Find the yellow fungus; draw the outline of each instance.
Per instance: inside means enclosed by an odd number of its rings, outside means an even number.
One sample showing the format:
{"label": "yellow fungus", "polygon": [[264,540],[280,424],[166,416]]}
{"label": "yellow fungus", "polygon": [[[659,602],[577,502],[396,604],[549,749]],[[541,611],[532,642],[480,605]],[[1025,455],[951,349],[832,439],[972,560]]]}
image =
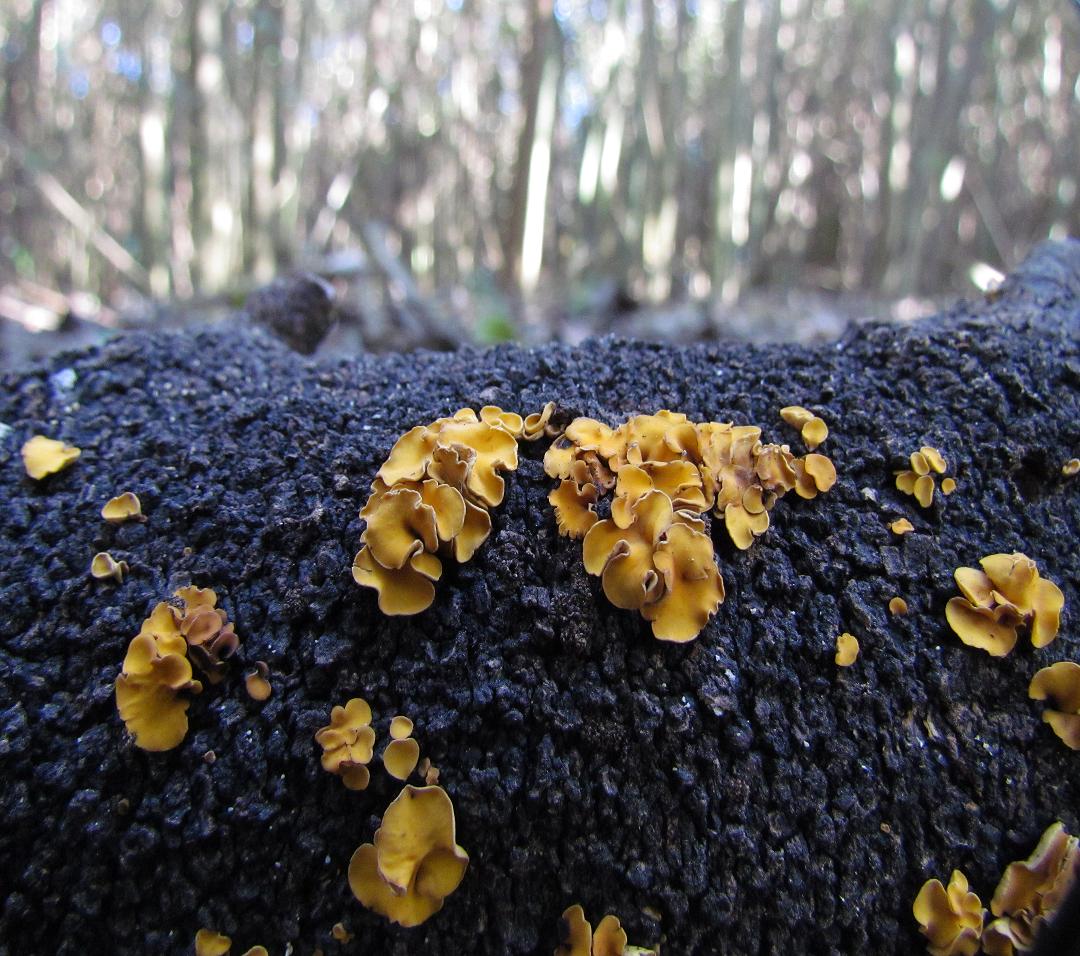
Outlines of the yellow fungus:
{"label": "yellow fungus", "polygon": [[947,889],[938,879],[928,880],[922,887],[913,904],[913,914],[928,942],[928,952],[933,956],[975,956],[979,949],[984,916],[984,911],[979,897],[970,891],[968,882],[962,871],[954,870]]}
{"label": "yellow fungus", "polygon": [[1029,698],[1049,701],[1049,706],[1043,713],[1043,720],[1048,723],[1055,733],[1070,749],[1080,750],[1080,664],[1073,662],[1059,662],[1039,670],[1034,676],[1029,687]]}
{"label": "yellow fungus", "polygon": [[261,702],[266,700],[271,696],[272,687],[268,679],[269,673],[269,666],[264,661],[257,661],[254,668],[245,674],[245,684],[248,695],[254,700]]}
{"label": "yellow fungus", "polygon": [[171,608],[170,612],[178,630],[188,645],[188,653],[194,663],[206,676],[211,684],[217,684],[223,679],[227,670],[227,661],[239,649],[239,640],[224,610],[216,607],[217,596],[213,589],[190,587],[179,588],[174,595],[184,604],[182,609]]}
{"label": "yellow fungus", "polygon": [[521,416],[512,412],[505,412],[497,406],[484,406],[480,412],[480,420],[490,426],[500,428],[515,438],[521,437],[523,430],[524,423]]}
{"label": "yellow fungus", "polygon": [[390,724],[389,731],[391,738],[396,740],[408,738],[412,734],[414,727],[413,721],[408,717],[401,715],[393,717]]}
{"label": "yellow fungus", "polygon": [[910,533],[914,531],[914,527],[910,521],[906,518],[901,518],[890,523],[889,527],[892,532],[898,535],[902,535]]}
{"label": "yellow fungus", "polygon": [[126,561],[117,561],[107,552],[100,552],[94,556],[91,563],[90,572],[93,577],[98,580],[112,579],[117,583],[122,583],[124,574],[128,573],[129,567]]}
{"label": "yellow fungus", "polygon": [[342,922],[339,922],[334,924],[331,930],[331,937],[337,941],[344,943],[348,943],[354,938],[354,934],[350,932]]}
{"label": "yellow fungus", "polygon": [[372,759],[376,733],[370,726],[372,716],[370,706],[361,698],[352,698],[343,706],[332,707],[330,724],[320,729],[315,735],[315,740],[324,751],[321,760],[322,767],[329,772],[341,775],[348,789],[364,790],[369,782],[369,772],[366,766]]}
{"label": "yellow fungus", "polygon": [[195,948],[196,956],[227,956],[231,947],[231,941],[229,937],[204,928],[198,931],[195,938]]}
{"label": "yellow fungus", "polygon": [[1050,581],[1040,577],[1036,563],[1019,552],[1011,554],[994,554],[981,559],[982,570],[963,567],[956,570],[954,575],[963,597],[954,597],[946,604],[946,616],[950,625],[964,643],[980,648],[995,656],[1003,656],[1011,652],[1018,638],[1018,628],[1023,625],[1030,626],[1032,644],[1037,648],[1045,647],[1057,636],[1064,599],[1061,590]]}
{"label": "yellow fungus", "polygon": [[388,615],[411,615],[419,613],[429,607],[434,600],[435,590],[432,582],[440,580],[442,570],[441,562],[435,555],[422,551],[413,555],[405,566],[399,569],[387,569],[377,562],[366,545],[355,557],[352,571],[354,579],[358,584],[377,590],[379,610]]}
{"label": "yellow fungus", "polygon": [[124,492],[112,498],[103,506],[101,513],[104,519],[112,523],[122,523],[131,519],[138,519],[142,517],[141,503],[137,495],[131,492]]}
{"label": "yellow fungus", "polygon": [[645,604],[641,609],[642,616],[651,623],[656,639],[681,643],[693,640],[700,632],[725,598],[724,583],[715,563],[711,541],[707,536],[685,524],[673,524],[664,535],[653,555],[653,564],[664,584],[662,596],[658,600]]}
{"label": "yellow fungus", "polygon": [[860,648],[858,640],[850,633],[844,632],[836,639],[836,644],[835,663],[841,667],[847,667],[852,665],[858,657]]}
{"label": "yellow fungus", "polygon": [[1073,477],[1080,474],[1080,458],[1072,458],[1062,466],[1062,474],[1066,477]]}
{"label": "yellow fungus", "polygon": [[908,607],[907,603],[902,597],[896,596],[889,601],[888,607],[891,614],[900,616],[908,614]]}
{"label": "yellow fungus", "polygon": [[936,448],[929,446],[922,446],[919,453],[930,469],[939,474],[943,474],[947,469],[947,465],[945,460]]}
{"label": "yellow fungus", "polygon": [[814,416],[802,426],[801,435],[806,446],[809,450],[813,451],[827,439],[829,432],[826,424],[822,418]]}
{"label": "yellow fungus", "polygon": [[526,441],[535,441],[550,433],[550,420],[555,410],[555,405],[554,401],[549,401],[543,407],[539,413],[532,413],[524,418],[521,438]]}
{"label": "yellow fungus", "polygon": [[813,413],[807,409],[801,406],[788,406],[780,409],[780,416],[787,424],[801,431],[805,425],[815,417]]}
{"label": "yellow fungus", "polygon": [[38,480],[65,469],[81,455],[81,449],[41,435],[35,435],[22,446],[21,453],[26,471],[29,477]]}
{"label": "yellow fungus", "polygon": [[952,494],[957,489],[957,482],[951,477],[945,477],[941,483],[941,490],[943,495],[948,496]]}
{"label": "yellow fungus", "polygon": [[607,914],[597,926],[595,932],[587,919],[581,904],[574,904],[564,911],[561,918],[563,942],[554,950],[554,956],[650,956],[658,956],[658,947],[647,948],[628,945],[627,935],[615,914]]}
{"label": "yellow fungus", "polygon": [[574,904],[566,909],[561,916],[565,928],[563,936],[563,943],[555,949],[554,956],[591,956],[592,950],[593,936],[591,924],[585,918],[583,907],[579,904]]}
{"label": "yellow fungus", "polygon": [[[911,453],[909,457],[910,469],[895,472],[895,485],[899,491],[914,496],[922,507],[929,508],[932,504],[936,487],[934,475],[945,473],[947,463],[938,450],[930,446],[922,446],[919,451]],[[942,480],[942,490],[945,495],[951,494],[956,489],[956,481],[950,477]]]}
{"label": "yellow fungus", "polygon": [[[191,666],[186,656],[186,644],[178,633],[166,631],[159,637],[146,631],[149,618],[143,629],[130,643],[115,688],[118,711],[127,728],[134,736],[136,746],[149,751],[158,752],[172,749],[182,741],[188,729],[187,709],[190,701],[177,695],[182,691],[201,693],[202,685],[193,678]],[[154,610],[159,614],[159,608],[169,606],[164,603]]]}
{"label": "yellow fungus", "polygon": [[932,504],[935,488],[933,478],[928,475],[922,475],[916,479],[912,493],[922,508],[929,508]]}
{"label": "yellow fungus", "polygon": [[373,843],[361,844],[350,861],[348,876],[351,891],[364,906],[405,927],[420,925],[443,906],[444,900],[459,886],[469,862],[468,854],[457,844],[453,806],[446,792],[435,786],[419,788],[407,785],[387,809]]}
{"label": "yellow fungus", "polygon": [[548,500],[554,509],[557,527],[560,535],[575,538],[582,538],[599,519],[593,508],[597,498],[597,487],[591,483],[580,485],[573,479],[568,478],[561,481],[558,487],[549,493]]}
{"label": "yellow fungus", "polygon": [[393,777],[402,781],[406,780],[416,767],[419,760],[419,745],[415,739],[410,738],[392,739],[383,752],[383,763],[388,773]]}
{"label": "yellow fungus", "polygon": [[1032,949],[1036,938],[1043,926],[1058,910],[1070,887],[1080,873],[1080,850],[1077,838],[1069,834],[1059,820],[1051,825],[1043,834],[1036,848],[1027,860],[1009,863],[991,899],[991,911],[996,918],[985,929],[982,942],[984,951],[990,956],[1007,955]]}

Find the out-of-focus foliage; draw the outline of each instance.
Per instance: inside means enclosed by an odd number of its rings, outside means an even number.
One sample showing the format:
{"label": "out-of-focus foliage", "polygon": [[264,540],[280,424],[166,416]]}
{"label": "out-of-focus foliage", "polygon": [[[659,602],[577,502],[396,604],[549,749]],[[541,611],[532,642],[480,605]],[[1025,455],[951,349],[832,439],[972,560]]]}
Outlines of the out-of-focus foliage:
{"label": "out-of-focus foliage", "polygon": [[[363,248],[367,224],[385,224],[389,249],[427,293],[495,276],[505,292],[548,286],[568,294],[608,278],[637,298],[734,296],[749,285],[794,282],[899,295],[961,288],[980,263],[1007,269],[1039,238],[1080,231],[1077,159],[1080,154],[1080,15],[1067,0],[500,0],[183,0],[9,0],[0,7],[0,275],[113,299],[126,287],[163,296],[234,288],[299,263],[333,272],[342,252]],[[515,327],[492,313],[480,337],[498,341]]]}

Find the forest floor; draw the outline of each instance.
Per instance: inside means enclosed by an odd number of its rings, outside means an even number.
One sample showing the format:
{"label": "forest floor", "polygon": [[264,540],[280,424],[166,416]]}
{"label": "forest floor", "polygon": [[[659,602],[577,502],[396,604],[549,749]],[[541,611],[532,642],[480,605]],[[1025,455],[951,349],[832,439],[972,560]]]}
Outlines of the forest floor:
{"label": "forest floor", "polygon": [[[714,343],[680,348],[606,338],[582,344],[304,361],[261,331],[225,329],[132,334],[0,379],[0,814],[0,953],[185,954],[202,926],[278,953],[351,953],[330,931],[342,921],[361,951],[393,955],[551,954],[564,908],[581,902],[592,921],[615,912],[636,945],[660,944],[662,954],[912,954],[924,950],[910,907],[923,881],[962,869],[986,904],[1007,862],[1024,858],[1055,819],[1080,830],[1080,764],[1048,728],[1026,689],[1038,667],[1078,656],[1080,480],[1063,477],[1061,464],[1080,453],[1080,244],[1048,246],[996,294],[919,322],[864,324],[822,347]],[[541,461],[545,442],[525,446],[488,540],[469,564],[448,565],[430,609],[413,618],[387,618],[349,575],[371,479],[401,433],[467,405],[533,411],[554,400],[562,422],[583,414],[611,424],[664,407],[704,420],[760,424],[766,441],[799,442],[777,413],[796,402],[824,416],[839,482],[812,502],[790,495],[775,505],[772,527],[747,551],[736,550],[714,522],[712,534],[728,597],[693,643],[659,643],[639,615],[614,608],[582,566],[581,543],[557,536]],[[404,931],[361,907],[348,890],[346,867],[397,791],[375,762],[371,789],[353,793],[321,768],[313,736],[334,706],[358,695],[370,701],[381,741],[392,714],[408,714],[457,811],[457,840],[471,856],[463,884],[426,924]],[[243,644],[229,677],[192,700],[187,738],[167,754],[135,749],[115,711],[114,685],[127,645],[155,604],[190,583],[215,588]],[[961,644],[944,621],[955,569],[1012,550],[1027,552],[1066,595],[1062,636],[1042,651],[1022,643],[1004,660]],[[925,510],[895,489],[893,474],[923,444],[939,448],[960,487]],[[71,468],[38,483],[25,476],[18,450],[37,431],[81,447]],[[111,526],[100,520],[101,504],[125,489],[139,494],[147,521]],[[91,580],[90,556],[105,549],[131,566],[121,585]],[[245,695],[241,674],[256,659],[268,663],[273,695],[261,704]],[[834,664],[836,635],[856,634],[863,651],[850,669]],[[904,596],[911,613],[890,615],[891,597]],[[901,538],[888,525],[903,516],[915,529]]]}

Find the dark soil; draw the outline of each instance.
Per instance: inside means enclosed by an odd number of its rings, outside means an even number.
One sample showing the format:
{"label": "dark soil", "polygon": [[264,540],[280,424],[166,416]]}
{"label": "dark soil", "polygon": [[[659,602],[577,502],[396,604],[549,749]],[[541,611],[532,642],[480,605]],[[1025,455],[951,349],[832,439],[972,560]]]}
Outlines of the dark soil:
{"label": "dark soil", "polygon": [[[1061,463],[1080,454],[1080,244],[1048,246],[996,296],[908,326],[862,326],[827,348],[664,347],[607,339],[571,348],[471,350],[308,364],[262,332],[132,335],[3,380],[0,499],[0,954],[190,953],[195,932],[205,925],[272,952],[412,954],[551,953],[564,907],[580,901],[593,919],[616,912],[637,944],[662,943],[662,953],[915,953],[924,950],[910,908],[922,881],[961,868],[987,904],[1005,863],[1026,856],[1054,819],[1080,830],[1080,758],[1052,735],[1026,688],[1038,667],[1078,656],[1080,480],[1062,478]],[[768,440],[797,442],[777,412],[792,402],[818,408],[833,432],[823,449],[840,471],[836,488],[810,503],[789,495],[774,510],[774,527],[747,553],[713,529],[728,599],[695,643],[660,644],[637,615],[612,608],[581,564],[581,544],[556,536],[539,444],[526,446],[489,540],[470,564],[447,569],[431,609],[414,619],[385,618],[349,575],[370,480],[400,433],[468,404],[534,411],[550,398],[565,418],[583,413],[615,425],[632,414],[670,407],[697,419],[760,424]],[[413,931],[392,927],[354,901],[344,878],[350,854],[371,836],[396,789],[376,765],[371,790],[357,794],[320,769],[314,735],[334,705],[358,694],[372,702],[381,741],[392,715],[408,713],[457,810],[458,838],[472,859],[463,884],[437,916]],[[269,662],[274,696],[261,705],[244,694],[241,665],[191,703],[189,736],[165,755],[135,749],[116,713],[113,685],[128,643],[156,602],[188,582],[216,588],[243,642],[242,658]],[[943,619],[955,569],[994,551],[1024,550],[1067,595],[1062,635],[1042,652],[1025,641],[1003,661],[961,645]],[[922,443],[941,448],[960,485],[926,512],[893,488],[892,473]],[[37,484],[24,475],[18,448],[35,431],[78,444],[84,453],[71,469]],[[101,504],[125,489],[141,495],[147,523],[106,526]],[[89,578],[90,556],[105,548],[132,566],[120,587]],[[846,671],[833,663],[835,637],[845,629],[860,638],[862,656]],[[885,605],[894,594],[907,598],[911,614],[892,618]],[[899,539],[886,524],[907,515],[917,531]],[[347,946],[329,937],[339,920],[357,935]]]}

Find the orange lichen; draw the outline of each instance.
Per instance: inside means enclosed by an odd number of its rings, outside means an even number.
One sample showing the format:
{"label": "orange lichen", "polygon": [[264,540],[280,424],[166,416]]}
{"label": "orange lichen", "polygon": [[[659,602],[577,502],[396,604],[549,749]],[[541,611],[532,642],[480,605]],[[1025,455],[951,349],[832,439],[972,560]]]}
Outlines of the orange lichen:
{"label": "orange lichen", "polygon": [[459,886],[469,862],[468,854],[457,844],[453,804],[444,790],[434,786],[419,788],[408,785],[388,807],[373,842],[361,845],[350,860],[348,876],[351,891],[364,906],[405,927],[420,925],[443,906],[444,900]]}
{"label": "orange lichen", "polygon": [[[924,446],[909,456],[910,468],[894,472],[896,488],[906,494],[913,495],[923,508],[929,508],[932,504],[935,488],[934,474],[943,474],[947,469],[947,463],[938,450],[930,446]],[[949,495],[955,488],[955,482],[952,478],[943,480],[942,491]],[[945,481],[950,483],[949,491],[945,490]]]}
{"label": "orange lichen", "polygon": [[1074,750],[1080,750],[1080,664],[1073,662],[1059,662],[1040,670],[1035,674],[1029,686],[1030,699],[1049,701],[1049,706],[1043,713],[1042,718],[1068,747]]}
{"label": "orange lichen", "polygon": [[894,534],[901,535],[907,534],[914,531],[914,527],[907,518],[901,518],[890,523],[889,528]]}
{"label": "orange lichen", "polygon": [[187,657],[187,645],[174,620],[169,605],[162,601],[144,623],[139,633],[130,643],[115,688],[118,711],[127,728],[134,736],[136,746],[149,751],[158,752],[172,749],[182,741],[188,729],[187,711],[190,701],[177,695],[182,691],[198,694],[202,689],[200,682],[193,679],[192,669]]}
{"label": "orange lichen", "polygon": [[104,519],[112,523],[122,523],[128,520],[142,518],[141,503],[137,495],[131,492],[124,492],[112,498],[103,506],[101,514]]}
{"label": "orange lichen", "polygon": [[1004,656],[1011,652],[1018,638],[1018,627],[1030,625],[1032,644],[1039,649],[1051,643],[1058,633],[1064,598],[1059,588],[1048,580],[1040,577],[1036,563],[1019,552],[1011,554],[994,554],[981,559],[982,570],[964,567],[958,568],[954,575],[963,596],[950,599],[946,606],[946,617],[951,627],[964,643],[985,650],[993,656]]}
{"label": "orange lichen", "polygon": [[39,480],[65,469],[69,466],[80,456],[81,452],[79,448],[67,445],[63,442],[40,435],[35,435],[22,445],[21,453],[26,471],[31,479]]}
{"label": "orange lichen", "polygon": [[315,740],[324,751],[321,760],[322,767],[327,771],[341,776],[346,787],[353,790],[364,790],[368,785],[371,776],[367,766],[372,759],[376,733],[370,725],[372,717],[370,706],[361,698],[352,698],[343,706],[332,707],[330,724],[320,729],[315,735]]}
{"label": "orange lichen", "polygon": [[247,692],[252,699],[259,702],[267,700],[271,696],[272,687],[268,679],[269,673],[269,666],[264,661],[256,661],[254,668],[245,673],[245,685]]}
{"label": "orange lichen", "polygon": [[[506,485],[499,472],[516,469],[518,460],[517,439],[526,427],[519,415],[486,405],[478,416],[470,408],[409,431],[396,442],[372,484],[371,494],[359,516],[365,520],[361,549],[353,563],[353,580],[378,592],[380,610],[389,615],[413,615],[426,609],[434,599],[434,583],[441,577],[442,567],[437,551],[460,562],[468,561],[491,532],[490,508],[502,502]],[[531,422],[542,432],[550,412]]]}
{"label": "orange lichen", "polygon": [[836,642],[835,663],[841,667],[848,667],[852,665],[858,657],[860,649],[858,639],[849,633],[845,632],[837,637]]}
{"label": "orange lichen", "polygon": [[921,889],[913,905],[913,914],[928,942],[927,951],[933,956],[975,956],[979,949],[985,911],[978,896],[970,891],[968,882],[962,871],[954,870],[947,889],[938,879],[928,880]]}
{"label": "orange lichen", "polygon": [[110,579],[118,583],[122,583],[124,574],[128,573],[129,567],[126,561],[117,561],[107,552],[100,552],[93,557],[90,569],[91,576],[98,580]]}
{"label": "orange lichen", "polygon": [[1067,833],[1059,820],[1045,831],[1036,848],[1027,860],[1009,863],[991,901],[991,911],[996,918],[985,929],[982,941],[984,952],[991,956],[1012,956],[1016,951],[1030,951],[1043,925],[1058,909],[1073,883],[1080,875],[1080,851],[1077,838]]}

